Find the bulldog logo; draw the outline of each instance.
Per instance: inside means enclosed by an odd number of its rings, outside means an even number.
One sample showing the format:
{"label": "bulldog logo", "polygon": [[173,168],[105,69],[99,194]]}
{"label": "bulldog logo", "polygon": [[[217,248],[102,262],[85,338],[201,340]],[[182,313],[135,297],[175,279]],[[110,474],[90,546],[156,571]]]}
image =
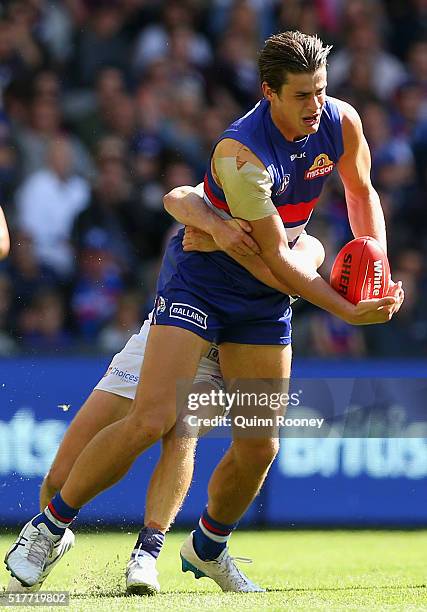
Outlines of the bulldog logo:
{"label": "bulldog logo", "polygon": [[321,176],[324,176],[330,173],[333,169],[335,164],[329,158],[327,154],[321,152],[315,159],[313,163],[307,171],[306,169],[304,176],[305,180],[312,180]]}

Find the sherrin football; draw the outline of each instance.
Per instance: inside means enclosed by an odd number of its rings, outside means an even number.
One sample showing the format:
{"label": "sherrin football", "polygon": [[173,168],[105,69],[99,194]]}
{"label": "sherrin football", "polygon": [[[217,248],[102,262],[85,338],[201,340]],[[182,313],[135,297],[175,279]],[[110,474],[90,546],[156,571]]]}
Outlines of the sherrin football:
{"label": "sherrin football", "polygon": [[330,280],[330,285],[346,299],[354,304],[362,300],[384,297],[388,293],[390,277],[390,269],[387,256],[379,242],[370,236],[363,236],[348,242],[340,251],[335,260],[331,271]]}

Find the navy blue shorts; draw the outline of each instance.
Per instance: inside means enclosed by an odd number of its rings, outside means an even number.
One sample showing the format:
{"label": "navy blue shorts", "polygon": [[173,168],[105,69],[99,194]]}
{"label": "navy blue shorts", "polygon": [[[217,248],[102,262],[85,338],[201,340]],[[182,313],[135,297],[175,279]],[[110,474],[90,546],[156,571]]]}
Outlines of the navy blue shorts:
{"label": "navy blue shorts", "polygon": [[226,342],[260,345],[285,345],[291,343],[291,320],[292,312],[288,296],[268,287],[259,281],[223,252],[205,253],[184,253],[181,247],[182,231],[170,241],[163,261],[157,288],[157,294],[154,308],[153,325],[169,325],[186,329],[211,342],[221,343]]}

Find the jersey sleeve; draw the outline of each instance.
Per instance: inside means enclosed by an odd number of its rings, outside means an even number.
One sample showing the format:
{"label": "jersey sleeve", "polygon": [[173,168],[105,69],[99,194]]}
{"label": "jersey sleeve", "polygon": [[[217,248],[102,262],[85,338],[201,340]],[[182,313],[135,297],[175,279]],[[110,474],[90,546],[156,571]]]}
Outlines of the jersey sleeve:
{"label": "jersey sleeve", "polygon": [[215,161],[215,170],[226,198],[228,206],[233,216],[250,221],[258,220],[274,214],[278,212],[271,199],[272,187],[273,183],[270,175],[265,168],[261,168],[250,162],[244,162],[238,169],[236,157],[217,157]]}

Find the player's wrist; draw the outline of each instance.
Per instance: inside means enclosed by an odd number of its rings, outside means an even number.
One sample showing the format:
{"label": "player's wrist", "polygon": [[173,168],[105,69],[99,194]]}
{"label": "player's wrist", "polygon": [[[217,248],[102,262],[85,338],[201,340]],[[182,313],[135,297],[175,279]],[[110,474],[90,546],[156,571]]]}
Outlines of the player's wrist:
{"label": "player's wrist", "polygon": [[346,300],[333,290],[334,291],[333,302],[329,308],[325,308],[332,314],[336,316],[341,319],[347,323],[352,325],[357,324],[358,320],[357,311],[355,305]]}
{"label": "player's wrist", "polygon": [[357,325],[361,323],[356,306],[344,300],[346,303],[342,309],[342,313],[338,316],[348,324],[351,325]]}
{"label": "player's wrist", "polygon": [[223,231],[223,227],[224,221],[219,218],[215,213],[209,211],[209,215],[206,216],[205,224],[205,228],[202,229],[211,236],[216,243],[216,237],[220,236],[221,231]]}

